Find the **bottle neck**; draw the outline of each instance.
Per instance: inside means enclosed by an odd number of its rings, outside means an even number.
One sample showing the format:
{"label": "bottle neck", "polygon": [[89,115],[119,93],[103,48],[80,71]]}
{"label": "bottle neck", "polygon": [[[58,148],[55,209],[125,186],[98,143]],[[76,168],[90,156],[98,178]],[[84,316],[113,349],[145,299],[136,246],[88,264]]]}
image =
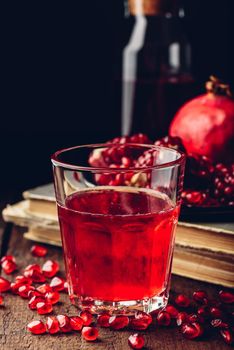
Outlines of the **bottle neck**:
{"label": "bottle neck", "polygon": [[179,12],[180,8],[180,0],[128,0],[128,11],[130,15],[137,16],[177,16]]}

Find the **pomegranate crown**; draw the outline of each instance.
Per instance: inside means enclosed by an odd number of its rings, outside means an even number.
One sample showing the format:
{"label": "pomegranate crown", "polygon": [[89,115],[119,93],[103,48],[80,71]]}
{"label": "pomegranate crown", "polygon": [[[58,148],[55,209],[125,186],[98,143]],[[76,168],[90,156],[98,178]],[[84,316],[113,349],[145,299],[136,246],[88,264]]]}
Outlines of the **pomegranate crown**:
{"label": "pomegranate crown", "polygon": [[209,81],[206,82],[206,88],[207,92],[212,94],[219,95],[227,96],[232,97],[232,92],[231,94],[230,88],[228,84],[224,84],[221,80],[214,76],[210,76]]}

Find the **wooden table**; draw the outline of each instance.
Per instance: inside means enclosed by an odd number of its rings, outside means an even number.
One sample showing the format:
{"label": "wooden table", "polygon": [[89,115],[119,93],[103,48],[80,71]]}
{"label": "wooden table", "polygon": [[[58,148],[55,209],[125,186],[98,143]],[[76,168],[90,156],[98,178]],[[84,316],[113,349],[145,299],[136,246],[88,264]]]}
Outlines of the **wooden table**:
{"label": "wooden table", "polygon": [[[37,315],[36,311],[31,311],[27,306],[27,300],[22,299],[9,293],[4,293],[5,306],[0,308],[0,350],[40,349],[53,350],[65,349],[88,350],[92,349],[107,350],[125,350],[130,349],[127,343],[127,339],[132,332],[127,330],[125,331],[113,331],[100,329],[100,338],[98,342],[92,343],[88,343],[83,340],[78,332],[69,334],[49,335],[36,336],[27,332],[26,325],[34,319],[41,319],[45,321],[46,317]],[[145,332],[146,345],[146,349],[156,350],[212,350],[216,349],[220,350],[230,348],[214,333],[210,334],[200,341],[191,341],[184,339],[176,327],[168,328],[153,327]],[[14,254],[19,267],[19,271],[28,264],[33,263],[38,263],[42,264],[48,257],[59,261],[63,275],[63,268],[62,251],[58,248],[48,246],[49,252],[47,258],[33,258],[30,252],[30,248],[33,243],[23,238],[22,229],[17,228],[10,224],[0,223],[0,241],[1,255],[10,254]],[[212,297],[216,296],[220,287],[176,276],[172,276],[172,290],[177,293],[182,292],[190,296],[195,289],[206,289]],[[64,313],[70,315],[78,314],[76,308],[69,303],[68,297],[65,293],[61,293],[62,301],[59,305],[54,307],[54,313],[59,314]]]}

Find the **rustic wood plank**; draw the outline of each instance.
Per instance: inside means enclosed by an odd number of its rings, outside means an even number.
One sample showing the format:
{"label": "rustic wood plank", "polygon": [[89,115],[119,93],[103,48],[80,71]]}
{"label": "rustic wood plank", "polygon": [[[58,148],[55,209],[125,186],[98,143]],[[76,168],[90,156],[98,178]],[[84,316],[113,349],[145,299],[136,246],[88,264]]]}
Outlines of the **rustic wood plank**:
{"label": "rustic wood plank", "polygon": [[[93,343],[88,343],[83,340],[79,333],[65,334],[56,335],[52,336],[48,335],[36,336],[29,334],[26,330],[26,324],[35,319],[40,319],[45,320],[46,316],[40,316],[34,311],[29,310],[27,306],[27,301],[15,296],[6,293],[5,300],[6,307],[0,309],[0,346],[1,350],[21,349],[36,350],[34,349],[59,350],[70,350],[74,349],[79,350],[89,350],[93,349],[106,350],[130,350],[126,340],[132,332],[128,330],[120,332],[100,329],[100,341]],[[230,348],[213,334],[201,341],[189,341],[183,338],[178,329],[174,328],[161,328],[153,326],[145,332],[146,348],[149,350],[212,350],[216,349],[220,350]],[[28,263],[38,263],[42,264],[48,257],[59,261],[62,272],[64,272],[61,248],[49,247],[49,256],[45,258],[35,258],[30,255],[30,248],[33,243],[24,239],[22,233],[22,229],[14,228],[10,239],[8,253],[14,254],[17,260],[19,267],[18,274]],[[172,281],[172,291],[179,293],[183,292],[191,296],[193,289],[206,289],[210,295],[215,297],[218,291],[218,287],[184,278],[173,276]],[[58,314],[65,313],[69,315],[77,314],[77,310],[74,306],[70,304],[68,297],[65,293],[61,293],[61,304],[54,306],[54,314]]]}

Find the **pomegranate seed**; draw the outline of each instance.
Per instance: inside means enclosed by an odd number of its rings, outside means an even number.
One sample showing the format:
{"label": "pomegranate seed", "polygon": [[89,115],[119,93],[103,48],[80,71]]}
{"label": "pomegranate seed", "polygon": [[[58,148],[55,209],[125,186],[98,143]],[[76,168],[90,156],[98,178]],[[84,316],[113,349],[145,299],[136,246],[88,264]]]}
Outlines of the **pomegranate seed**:
{"label": "pomegranate seed", "polygon": [[157,319],[158,325],[163,326],[169,326],[171,322],[171,317],[169,313],[165,311],[160,311],[157,316]]}
{"label": "pomegranate seed", "polygon": [[27,299],[29,296],[29,291],[32,291],[36,288],[30,285],[21,285],[18,289],[18,293],[20,296],[21,297]]}
{"label": "pomegranate seed", "polygon": [[205,322],[203,317],[201,315],[195,314],[192,314],[188,315],[188,321],[192,323],[195,322],[203,323]]}
{"label": "pomegranate seed", "polygon": [[85,310],[86,311],[81,311],[79,315],[82,318],[84,326],[88,326],[92,323],[93,319],[92,315],[89,311]]}
{"label": "pomegranate seed", "polygon": [[51,260],[47,260],[43,265],[42,267],[42,271],[44,275],[46,278],[50,278],[54,277],[59,270],[59,264],[55,261]]}
{"label": "pomegranate seed", "polygon": [[25,284],[30,285],[32,284],[32,279],[26,277],[22,275],[18,275],[17,277],[16,275],[15,282],[22,285],[27,285]]}
{"label": "pomegranate seed", "polygon": [[28,331],[29,331],[34,334],[42,334],[46,332],[46,328],[43,322],[39,320],[34,321],[30,322],[27,326]]}
{"label": "pomegranate seed", "polygon": [[213,319],[211,322],[212,327],[217,328],[229,328],[229,325],[227,323],[222,321],[222,319]]}
{"label": "pomegranate seed", "polygon": [[45,294],[46,301],[51,303],[53,305],[57,303],[59,301],[60,297],[59,293],[57,292],[49,292]]}
{"label": "pomegranate seed", "polygon": [[221,311],[222,310],[216,307],[211,307],[210,309],[210,313],[211,317],[216,318],[222,318],[223,314],[223,312]]}
{"label": "pomegranate seed", "polygon": [[220,330],[220,333],[223,339],[227,344],[231,345],[233,342],[233,336],[232,332],[228,329],[224,329]]}
{"label": "pomegranate seed", "polygon": [[143,348],[145,343],[144,338],[143,336],[136,333],[137,334],[130,335],[129,339],[128,337],[128,342],[129,346],[133,349],[141,349]]}
{"label": "pomegranate seed", "polygon": [[31,251],[32,255],[36,256],[37,257],[44,257],[47,253],[47,248],[44,247],[39,245],[34,245],[31,247]]}
{"label": "pomegranate seed", "polygon": [[1,264],[5,261],[11,261],[15,263],[16,262],[15,257],[11,255],[6,255],[8,256],[3,256],[0,261],[1,263]]}
{"label": "pomegranate seed", "polygon": [[22,284],[20,283],[14,282],[10,284],[11,293],[14,294],[18,295],[16,294],[18,294],[18,290],[21,285],[22,287]]}
{"label": "pomegranate seed", "polygon": [[36,307],[38,314],[47,314],[51,312],[52,312],[53,308],[52,309],[52,304],[50,302],[46,301],[41,301],[36,304]]}
{"label": "pomegranate seed", "polygon": [[0,293],[5,292],[9,290],[10,290],[11,286],[10,282],[6,279],[0,276]]}
{"label": "pomegranate seed", "polygon": [[101,327],[106,328],[110,327],[109,321],[110,317],[111,316],[107,313],[105,313],[98,315],[97,322],[97,324]]}
{"label": "pomegranate seed", "polygon": [[50,285],[46,284],[44,284],[40,286],[35,289],[42,294],[45,294],[52,291],[52,287],[51,289]]}
{"label": "pomegranate seed", "polygon": [[199,307],[197,310],[197,313],[198,315],[204,317],[202,318],[206,318],[210,316],[210,308],[207,306],[201,306],[203,307]]}
{"label": "pomegranate seed", "polygon": [[29,272],[27,271],[35,270],[41,273],[42,273],[41,268],[38,264],[30,264],[29,266],[28,264],[24,270],[24,272]]}
{"label": "pomegranate seed", "polygon": [[208,296],[206,292],[202,290],[198,290],[193,293],[193,297],[194,301],[195,301],[201,304],[207,304],[208,298]]}
{"label": "pomegranate seed", "polygon": [[12,274],[17,268],[17,267],[16,263],[10,260],[4,260],[1,265],[3,270],[6,274]]}
{"label": "pomegranate seed", "polygon": [[181,324],[184,323],[188,321],[188,314],[185,312],[179,312],[177,316],[176,321],[177,325],[179,326],[183,325]]}
{"label": "pomegranate seed", "polygon": [[47,331],[51,334],[53,334],[58,333],[60,329],[59,327],[59,323],[56,317],[50,316],[48,318],[47,316],[46,327]]}
{"label": "pomegranate seed", "polygon": [[57,319],[59,323],[59,326],[60,330],[64,333],[70,332],[72,329],[70,324],[70,320],[68,316],[64,315],[59,315],[58,314]]}
{"label": "pomegranate seed", "polygon": [[188,307],[190,305],[190,301],[188,297],[182,294],[180,294],[175,298],[175,302],[178,306],[183,307]]}
{"label": "pomegranate seed", "polygon": [[142,312],[137,312],[134,318],[130,319],[130,325],[132,329],[137,330],[144,330],[148,328],[148,327],[152,322],[152,316],[149,314]]}
{"label": "pomegranate seed", "polygon": [[4,299],[2,295],[0,295],[0,307],[4,305]]}
{"label": "pomegranate seed", "polygon": [[24,272],[24,276],[28,278],[31,278],[33,282],[37,283],[41,283],[45,282],[45,278],[43,274],[39,271],[35,269],[32,269],[28,270]]}
{"label": "pomegranate seed", "polygon": [[64,290],[64,282],[65,282],[62,278],[55,276],[57,277],[53,277],[50,283],[50,287],[51,287],[53,291],[60,291]]}
{"label": "pomegranate seed", "polygon": [[33,296],[29,301],[28,305],[31,310],[35,310],[37,308],[37,304],[40,302],[45,302],[45,300],[44,296]]}
{"label": "pomegranate seed", "polygon": [[221,290],[219,293],[219,297],[222,302],[225,303],[229,304],[234,303],[234,293],[226,291]]}
{"label": "pomegranate seed", "polygon": [[204,333],[203,328],[198,322],[194,322],[192,323],[183,323],[181,326],[181,330],[184,337],[188,339],[194,339],[199,337]]}
{"label": "pomegranate seed", "polygon": [[124,328],[128,326],[129,322],[129,318],[126,316],[112,316],[111,318],[110,316],[109,323],[111,328],[115,330],[119,330]]}
{"label": "pomegranate seed", "polygon": [[98,337],[98,332],[97,328],[93,327],[87,327],[87,326],[82,329],[82,333],[81,333],[83,338],[87,341],[95,341]]}
{"label": "pomegranate seed", "polygon": [[36,290],[30,290],[28,293],[28,298],[30,299],[34,296],[39,297],[43,297],[44,299],[44,294],[43,294]]}
{"label": "pomegranate seed", "polygon": [[177,318],[178,313],[179,313],[177,309],[172,305],[167,305],[164,310],[165,311],[169,313],[172,319],[173,318]]}
{"label": "pomegranate seed", "polygon": [[82,318],[78,316],[73,316],[71,317],[70,318],[70,325],[72,329],[73,330],[80,331],[82,328],[84,323],[83,322]]}

